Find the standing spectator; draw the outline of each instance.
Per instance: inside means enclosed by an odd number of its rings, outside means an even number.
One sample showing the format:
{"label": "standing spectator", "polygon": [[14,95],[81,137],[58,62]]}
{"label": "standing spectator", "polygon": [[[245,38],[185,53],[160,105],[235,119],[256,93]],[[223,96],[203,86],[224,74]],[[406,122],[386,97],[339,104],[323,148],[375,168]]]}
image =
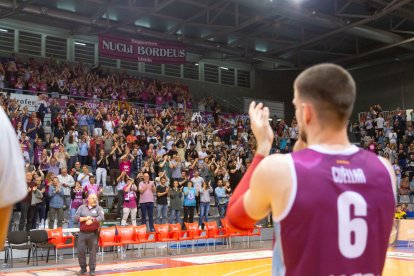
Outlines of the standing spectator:
{"label": "standing spectator", "polygon": [[127,176],[125,172],[122,172],[118,177],[116,180],[117,186],[116,184],[117,198],[117,218],[120,219],[121,217],[121,208],[123,207],[124,199],[124,189],[126,185]]}
{"label": "standing spectator", "polygon": [[86,195],[82,188],[81,184],[77,181],[75,184],[75,186],[71,188],[70,197],[71,197],[70,214],[69,224],[68,227],[72,229],[75,225],[75,222],[77,227],[79,223],[75,220],[75,214],[78,208],[83,204],[84,200],[86,197]]}
{"label": "standing spectator", "polygon": [[126,225],[126,224],[129,214],[131,214],[131,221],[133,226],[136,226],[137,209],[136,194],[137,188],[132,179],[128,177],[128,179],[125,186],[123,190],[124,194],[123,213],[122,222],[121,220],[121,225]]}
{"label": "standing spectator", "polygon": [[177,223],[181,223],[180,214],[182,206],[182,191],[183,187],[179,188],[179,184],[178,180],[173,181],[173,186],[170,190],[169,188],[170,204],[170,212],[171,210],[170,217],[170,224]]}
{"label": "standing spectator", "polygon": [[224,180],[220,179],[217,181],[217,185],[218,185],[215,189],[215,193],[218,200],[219,212],[220,219],[219,223],[221,226],[221,218],[222,220],[225,216],[229,198],[229,196],[226,192],[226,190],[224,186],[223,185],[223,181]]}
{"label": "standing spectator", "polygon": [[171,176],[172,180],[175,180],[181,178],[181,171],[182,167],[180,157],[177,155],[175,155],[169,163],[171,170]]}
{"label": "standing spectator", "polygon": [[96,253],[98,236],[99,232],[100,222],[104,220],[104,212],[102,208],[98,204],[98,197],[94,194],[90,194],[87,199],[87,203],[79,207],[75,215],[75,221],[80,221],[80,231],[78,237],[77,249],[78,255],[78,261],[81,268],[80,272],[77,273],[81,275],[87,273],[86,266],[87,268],[86,257],[86,248],[89,252],[89,267],[91,276],[95,275],[96,263]]}
{"label": "standing spectator", "polygon": [[[193,186],[192,180],[187,182],[187,187],[184,187],[183,191],[184,195],[184,200],[183,204],[184,208],[184,215],[183,222],[188,222],[192,223],[193,221],[194,215],[194,211],[196,204],[196,196],[198,196],[198,192]],[[183,227],[185,227],[185,224],[183,224]]]}
{"label": "standing spectator", "polygon": [[155,232],[153,221],[154,198],[154,192],[156,192],[156,188],[155,187],[154,182],[149,180],[149,175],[148,173],[144,173],[144,179],[143,181],[139,183],[140,201],[140,205],[142,217],[142,225],[146,225],[147,214],[148,215],[149,223],[148,228],[150,232]]}
{"label": "standing spectator", "polygon": [[102,184],[103,187],[106,187],[107,183],[107,175],[108,161],[108,157],[105,153],[104,149],[101,149],[99,152],[99,156],[97,162],[97,171],[96,169],[97,184],[100,185]]}
{"label": "standing spectator", "polygon": [[213,190],[210,184],[210,183],[203,182],[203,186],[199,193],[200,193],[200,208],[199,225],[203,230],[204,228],[204,222],[208,222],[208,216],[210,208],[210,200],[211,202],[210,194],[213,193]]}
{"label": "standing spectator", "polygon": [[68,141],[65,146],[65,150],[68,154],[69,155],[68,168],[71,169],[77,161],[79,150],[78,144],[77,144],[73,135],[70,135]]}
{"label": "standing spectator", "polygon": [[98,198],[99,198],[103,191],[103,189],[99,187],[99,185],[95,183],[95,176],[91,175],[89,178],[89,183],[84,187],[84,191],[87,197],[88,196],[91,194],[96,194]]}
{"label": "standing spectator", "polygon": [[158,224],[162,224],[166,222],[167,222],[167,218],[168,200],[168,196],[169,188],[166,184],[166,178],[167,177],[163,176],[160,179],[160,185],[156,186],[157,206],[157,220]]}
{"label": "standing spectator", "polygon": [[43,194],[41,190],[42,179],[40,176],[36,175],[34,182],[35,185],[32,188],[31,206],[30,207],[29,212],[33,212],[33,214],[29,214],[32,218],[31,230],[32,229],[36,229],[37,223],[37,216],[38,206],[41,202],[42,204]]}
{"label": "standing spectator", "polygon": [[49,190],[48,194],[50,198],[49,209],[49,218],[48,225],[49,229],[53,229],[54,227],[54,223],[57,216],[57,227],[62,227],[63,225],[63,217],[64,197],[64,193],[60,183],[58,177],[54,177],[53,180],[52,185],[49,186]]}
{"label": "standing spectator", "polygon": [[89,149],[89,145],[88,136],[84,134],[84,136],[83,134],[81,140],[78,144],[79,149],[78,156],[78,160],[80,161],[81,165],[83,165],[87,164],[88,153]]}
{"label": "standing spectator", "polygon": [[33,187],[36,185],[33,181],[33,177],[35,173],[35,171],[31,172],[27,172],[26,174],[27,194],[25,198],[20,202],[21,212],[20,220],[19,225],[19,231],[23,231],[26,229],[27,232],[29,232],[31,228],[32,223],[35,212],[35,207],[31,206],[32,199],[32,195]]}
{"label": "standing spectator", "polygon": [[194,172],[194,176],[191,180],[192,183],[197,192],[196,201],[196,207],[197,213],[199,213],[200,199],[200,192],[202,189],[204,181],[205,182],[203,178],[199,175],[199,170],[195,170]]}
{"label": "standing spectator", "polygon": [[81,183],[83,188],[85,188],[86,185],[90,184],[90,178],[94,175],[89,172],[89,167],[87,165],[83,165],[82,168],[82,173],[81,173],[78,175],[77,180],[78,181]]}
{"label": "standing spectator", "polygon": [[[75,182],[73,178],[70,174],[67,173],[67,169],[65,168],[61,170],[61,174],[57,176],[58,180],[62,187],[64,195],[64,210],[69,210],[71,205],[71,191],[75,184]],[[66,213],[70,213],[68,212],[63,212]]]}

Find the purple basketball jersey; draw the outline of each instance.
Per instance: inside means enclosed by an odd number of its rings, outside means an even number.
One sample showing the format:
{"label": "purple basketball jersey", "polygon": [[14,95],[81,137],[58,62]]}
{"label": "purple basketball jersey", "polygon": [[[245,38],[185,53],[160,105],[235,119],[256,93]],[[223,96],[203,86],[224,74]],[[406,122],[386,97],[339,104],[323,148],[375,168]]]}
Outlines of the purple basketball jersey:
{"label": "purple basketball jersey", "polygon": [[273,275],[336,275],[381,275],[383,268],[391,230],[395,205],[395,197],[390,172],[379,157],[369,152],[353,146],[343,151],[329,151],[319,146],[313,146],[309,148],[289,155],[293,186],[291,195],[286,211],[279,217],[273,219],[279,223],[275,225],[276,237],[273,262]]}

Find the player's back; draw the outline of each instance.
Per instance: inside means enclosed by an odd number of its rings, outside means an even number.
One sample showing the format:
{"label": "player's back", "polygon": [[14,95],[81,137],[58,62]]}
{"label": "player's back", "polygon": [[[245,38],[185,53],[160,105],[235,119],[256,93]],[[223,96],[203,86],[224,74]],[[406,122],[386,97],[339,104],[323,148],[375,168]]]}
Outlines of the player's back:
{"label": "player's back", "polygon": [[393,220],[393,214],[395,206],[395,199],[390,172],[378,156],[353,146],[343,151],[334,152],[325,150],[319,145],[291,154],[293,161],[291,165],[293,181],[293,188],[286,213],[274,220],[281,223],[276,226],[276,239],[273,269],[273,274],[300,275],[380,275],[383,269],[388,242]]}

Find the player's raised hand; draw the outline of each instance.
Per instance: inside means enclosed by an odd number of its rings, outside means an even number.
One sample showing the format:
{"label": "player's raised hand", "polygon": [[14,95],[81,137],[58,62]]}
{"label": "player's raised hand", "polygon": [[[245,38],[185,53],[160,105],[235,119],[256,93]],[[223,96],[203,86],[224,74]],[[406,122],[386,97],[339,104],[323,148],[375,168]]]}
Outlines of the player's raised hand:
{"label": "player's raised hand", "polygon": [[254,100],[250,105],[249,112],[251,127],[254,135],[257,141],[257,147],[256,152],[265,156],[269,155],[272,144],[274,138],[274,134],[270,126],[269,121],[269,111],[268,107],[264,107],[262,103],[256,104]]}

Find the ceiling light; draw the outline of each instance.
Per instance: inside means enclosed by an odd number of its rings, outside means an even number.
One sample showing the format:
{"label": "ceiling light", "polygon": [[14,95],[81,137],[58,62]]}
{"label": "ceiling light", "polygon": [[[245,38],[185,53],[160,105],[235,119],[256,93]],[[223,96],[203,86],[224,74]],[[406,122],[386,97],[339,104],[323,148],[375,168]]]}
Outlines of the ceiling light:
{"label": "ceiling light", "polygon": [[199,64],[197,63],[195,63],[195,66],[199,66]]}
{"label": "ceiling light", "polygon": [[74,44],[77,45],[82,46],[86,46],[86,44],[85,43],[77,42],[75,40]]}
{"label": "ceiling light", "polygon": [[219,67],[224,70],[229,70],[229,68],[225,67]]}
{"label": "ceiling light", "polygon": [[0,32],[8,33],[8,30],[4,29],[0,29]]}

